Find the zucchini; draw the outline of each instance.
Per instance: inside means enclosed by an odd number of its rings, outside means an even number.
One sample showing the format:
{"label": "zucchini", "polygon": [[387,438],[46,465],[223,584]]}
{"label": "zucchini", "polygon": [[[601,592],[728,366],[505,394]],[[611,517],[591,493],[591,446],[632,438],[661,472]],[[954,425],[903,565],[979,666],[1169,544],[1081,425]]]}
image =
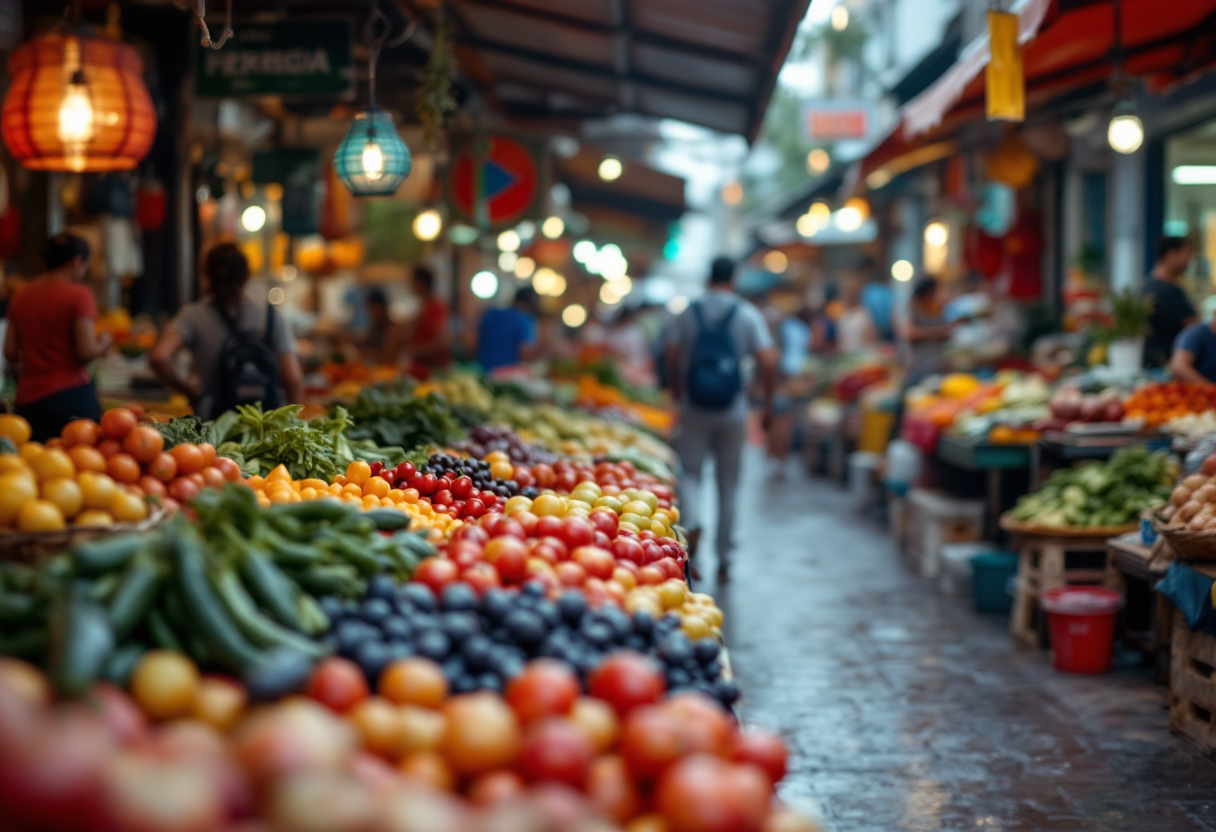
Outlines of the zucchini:
{"label": "zucchini", "polygon": [[76,584],[57,597],[53,605],[49,621],[50,646],[49,675],[54,687],[63,697],[75,697],[85,692],[101,674],[115,646],[115,639],[107,611],[89,593],[87,585]]}
{"label": "zucchini", "polygon": [[336,524],[354,514],[355,510],[346,504],[332,498],[325,498],[317,500],[294,503],[277,504],[266,511],[271,518],[289,518],[305,524],[313,523]]}
{"label": "zucchini", "polygon": [[135,555],[144,545],[147,539],[145,535],[133,534],[82,543],[73,550],[73,557],[76,574],[87,577],[94,577],[125,568]]}
{"label": "zucchini", "polygon": [[185,650],[166,617],[159,609],[154,608],[149,610],[146,618],[149,633],[154,643],[161,648],[181,653],[189,653],[197,659],[193,652]]}
{"label": "zucchini", "polygon": [[261,664],[253,667],[241,678],[251,702],[268,702],[277,701],[302,691],[311,675],[315,662],[310,656],[287,649],[283,649],[270,652]]}
{"label": "zucchini", "polygon": [[304,628],[296,606],[296,591],[294,585],[268,557],[261,552],[249,551],[240,559],[239,568],[242,579],[249,591],[271,617],[283,625],[301,632]]}
{"label": "zucchini", "polygon": [[156,600],[161,584],[161,571],[151,559],[141,555],[134,558],[123,574],[121,581],[110,600],[109,613],[116,638],[121,640],[128,635],[143,618]]}
{"label": "zucchini", "polygon": [[192,531],[185,529],[172,541],[170,553],[176,580],[185,613],[213,660],[225,669],[239,675],[262,661],[262,656],[245,638],[229,616],[224,605],[211,586],[197,538]]}
{"label": "zucchini", "polygon": [[325,633],[330,630],[332,625],[330,620],[312,595],[303,592],[298,595],[296,607],[299,617],[303,623],[302,631],[309,636],[317,636]]}
{"label": "zucchini", "polygon": [[366,583],[359,578],[353,567],[345,564],[329,565],[315,566],[298,574],[296,578],[301,587],[316,596],[337,595],[348,598],[362,597],[366,589]]}
{"label": "zucchini", "polygon": [[408,528],[411,519],[403,512],[389,507],[363,512],[361,517],[373,522],[376,530],[394,532]]}
{"label": "zucchini", "polygon": [[106,664],[103,675],[106,680],[121,687],[126,688],[128,682],[137,665],[147,651],[144,645],[136,643],[131,643],[120,647],[112,653]]}
{"label": "zucchini", "polygon": [[40,664],[46,653],[49,643],[49,636],[46,627],[38,627],[13,633],[7,633],[0,635],[0,656],[5,656],[30,660]]}
{"label": "zucchini", "polygon": [[262,615],[234,571],[230,569],[223,569],[214,577],[213,584],[215,591],[227,608],[238,628],[257,646],[265,648],[287,648],[318,659],[332,652],[327,648],[281,626]]}

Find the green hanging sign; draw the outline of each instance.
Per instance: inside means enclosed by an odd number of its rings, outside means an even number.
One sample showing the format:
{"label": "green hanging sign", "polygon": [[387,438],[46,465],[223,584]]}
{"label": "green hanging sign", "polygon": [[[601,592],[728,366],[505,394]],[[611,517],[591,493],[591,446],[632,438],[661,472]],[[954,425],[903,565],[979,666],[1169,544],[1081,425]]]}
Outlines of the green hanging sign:
{"label": "green hanging sign", "polygon": [[195,90],[197,96],[214,98],[270,96],[339,98],[353,94],[355,77],[352,52],[352,28],[349,19],[311,19],[270,23],[235,23],[233,40],[218,51],[196,47]]}

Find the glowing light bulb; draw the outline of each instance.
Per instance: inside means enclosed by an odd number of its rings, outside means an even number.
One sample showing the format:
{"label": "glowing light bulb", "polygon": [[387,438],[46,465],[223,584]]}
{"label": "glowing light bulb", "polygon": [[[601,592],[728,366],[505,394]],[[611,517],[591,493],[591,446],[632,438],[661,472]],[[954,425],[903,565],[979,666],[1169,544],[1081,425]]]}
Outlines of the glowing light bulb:
{"label": "glowing light bulb", "polygon": [[95,116],[82,73],[78,69],[65,91],[58,115],[58,133],[60,140],[66,144],[77,146],[87,144],[93,137]]}
{"label": "glowing light bulb", "polygon": [[512,253],[518,252],[522,244],[522,241],[519,233],[512,229],[508,229],[499,234],[497,240],[497,244],[500,251]]}
{"label": "glowing light bulb", "polygon": [[561,217],[555,216],[551,216],[544,221],[541,228],[542,234],[549,239],[557,239],[561,237],[565,230],[565,222]]}
{"label": "glowing light bulb", "polygon": [[497,293],[499,284],[498,277],[492,272],[487,270],[476,273],[471,281],[471,290],[475,296],[481,299],[487,299],[492,297]]}
{"label": "glowing light bulb", "polygon": [[611,182],[620,178],[623,173],[623,164],[621,160],[614,156],[608,156],[603,159],[598,168],[598,174],[601,179],[606,182]]}
{"label": "glowing light bulb", "polygon": [[1122,154],[1131,154],[1140,148],[1144,139],[1144,128],[1142,122],[1134,113],[1125,110],[1116,114],[1110,121],[1108,129],[1108,141],[1111,148]]}
{"label": "glowing light bulb", "polygon": [[914,267],[912,263],[905,259],[901,259],[894,262],[891,267],[891,272],[892,276],[896,281],[905,282],[911,280],[914,275]]}
{"label": "glowing light bulb", "polygon": [[378,180],[383,176],[385,167],[383,152],[379,143],[370,138],[363,148],[361,160],[364,176],[369,180],[374,181]]}
{"label": "glowing light bulb", "polygon": [[830,20],[832,28],[836,31],[843,31],[848,27],[849,21],[849,13],[847,8],[841,5],[832,9]]}
{"label": "glowing light bulb", "polygon": [[576,328],[582,325],[587,320],[587,310],[580,304],[571,304],[564,309],[562,313],[562,321],[569,327]]}
{"label": "glowing light bulb", "polygon": [[778,250],[772,250],[765,255],[763,259],[764,267],[770,272],[778,275],[784,273],[788,267],[788,257],[782,252]]}
{"label": "glowing light bulb", "polygon": [[835,222],[837,226],[841,231],[850,232],[856,231],[860,229],[865,219],[861,212],[856,206],[846,205],[838,210],[835,214]]}
{"label": "glowing light bulb", "polygon": [[928,224],[925,229],[924,234],[925,243],[930,246],[939,247],[946,245],[949,238],[949,230],[945,223],[939,221],[935,221]]}
{"label": "glowing light bulb", "polygon": [[242,211],[241,220],[242,227],[249,233],[255,233],[259,231],[264,227],[267,217],[265,210],[261,207],[257,205],[250,205]]}
{"label": "glowing light bulb", "polygon": [[418,240],[429,242],[437,239],[442,230],[443,225],[442,218],[438,211],[434,209],[428,209],[418,213],[413,222],[413,231]]}

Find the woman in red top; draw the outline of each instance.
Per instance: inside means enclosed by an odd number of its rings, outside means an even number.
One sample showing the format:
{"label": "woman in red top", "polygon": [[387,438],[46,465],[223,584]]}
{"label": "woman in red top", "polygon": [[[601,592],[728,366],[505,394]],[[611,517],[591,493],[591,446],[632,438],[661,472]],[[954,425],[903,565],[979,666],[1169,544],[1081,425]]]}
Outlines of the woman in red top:
{"label": "woman in red top", "polygon": [[412,364],[411,373],[419,378],[428,378],[431,371],[448,367],[451,361],[452,334],[450,324],[450,314],[448,306],[434,291],[435,276],[427,267],[419,266],[414,269],[413,289],[420,302],[420,308],[411,328],[408,348],[408,354]]}
{"label": "woman in red top", "polygon": [[77,235],[62,233],[49,239],[42,250],[46,272],[16,291],[7,310],[9,325],[4,346],[5,359],[19,369],[15,409],[32,425],[32,438],[41,442],[57,436],[68,422],[77,418],[101,419],[100,407],[86,365],[106,352],[111,343],[109,335],[97,335],[95,329],[96,312],[92,290],[80,284],[86,273],[90,250],[88,243]]}

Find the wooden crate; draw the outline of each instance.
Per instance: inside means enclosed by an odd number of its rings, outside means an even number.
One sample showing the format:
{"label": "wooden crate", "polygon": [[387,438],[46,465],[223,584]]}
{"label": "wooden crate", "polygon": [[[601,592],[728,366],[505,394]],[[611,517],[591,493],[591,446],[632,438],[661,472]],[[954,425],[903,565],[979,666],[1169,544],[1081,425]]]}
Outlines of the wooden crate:
{"label": "wooden crate", "polygon": [[1170,685],[1170,724],[1173,731],[1191,739],[1209,756],[1216,757],[1216,638],[1206,633],[1191,631],[1182,614],[1175,610],[1172,633]]}
{"label": "wooden crate", "polygon": [[1015,537],[1019,560],[1016,595],[1011,620],[1011,634],[1019,644],[1034,648],[1047,646],[1047,630],[1045,617],[1039,602],[1044,591],[1061,587],[1079,585],[1105,585],[1109,582],[1107,562],[1108,557],[1106,537],[1057,537],[1022,532]]}
{"label": "wooden crate", "polygon": [[981,541],[983,533],[985,507],[983,501],[959,499],[938,491],[916,488],[909,491],[907,499],[907,513],[906,552],[918,572],[924,577],[937,578],[941,568],[940,553],[944,544]]}

